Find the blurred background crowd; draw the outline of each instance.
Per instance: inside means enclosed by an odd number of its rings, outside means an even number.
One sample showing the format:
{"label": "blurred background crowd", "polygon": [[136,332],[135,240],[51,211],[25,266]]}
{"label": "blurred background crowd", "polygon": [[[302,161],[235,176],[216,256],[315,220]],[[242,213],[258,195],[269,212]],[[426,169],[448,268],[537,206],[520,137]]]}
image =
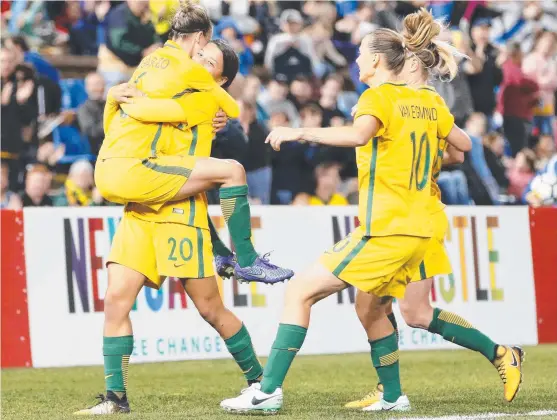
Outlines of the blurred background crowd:
{"label": "blurred background crowd", "polygon": [[[240,74],[229,90],[241,105],[241,115],[215,136],[213,156],[235,159],[244,164],[254,204],[343,205],[357,202],[357,171],[354,150],[287,142],[278,153],[263,143],[267,134],[274,126],[315,127],[338,126],[351,123],[351,111],[364,87],[359,81],[355,61],[361,39],[377,27],[397,29],[400,19],[422,7],[430,8],[436,17],[446,20],[448,29],[441,35],[471,58],[460,63],[460,73],[454,81],[430,80],[474,142],[463,163],[443,168],[438,181],[446,204],[507,205],[523,202],[523,194],[534,175],[556,152],[555,106],[557,86],[557,3],[551,0],[529,1],[302,1],[202,0],[215,25],[214,36],[228,40],[240,56]],[[102,122],[106,91],[110,86],[126,81],[142,58],[163,44],[170,28],[169,22],[178,0],[78,1],[2,1],[1,98],[2,208],[18,208],[22,206],[74,206],[107,205],[94,186],[94,162],[104,136]]]}

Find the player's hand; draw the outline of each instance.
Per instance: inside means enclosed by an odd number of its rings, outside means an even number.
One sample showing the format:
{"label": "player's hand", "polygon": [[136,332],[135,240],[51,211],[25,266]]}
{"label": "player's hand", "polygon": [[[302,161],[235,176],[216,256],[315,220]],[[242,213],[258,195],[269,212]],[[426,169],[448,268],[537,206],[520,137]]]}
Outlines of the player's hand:
{"label": "player's hand", "polygon": [[214,133],[221,131],[227,124],[228,118],[225,112],[219,109],[219,110],[216,114],[213,120],[213,125],[212,123]]}
{"label": "player's hand", "polygon": [[146,95],[139,90],[136,86],[130,83],[123,83],[112,87],[109,90],[109,96],[114,99],[118,103],[124,103],[133,104],[133,97],[141,97]]}
{"label": "player's hand", "polygon": [[286,127],[277,127],[271,131],[267,137],[265,142],[270,144],[275,151],[279,151],[282,143],[285,142],[298,141],[302,139],[303,135],[302,129],[298,129]]}

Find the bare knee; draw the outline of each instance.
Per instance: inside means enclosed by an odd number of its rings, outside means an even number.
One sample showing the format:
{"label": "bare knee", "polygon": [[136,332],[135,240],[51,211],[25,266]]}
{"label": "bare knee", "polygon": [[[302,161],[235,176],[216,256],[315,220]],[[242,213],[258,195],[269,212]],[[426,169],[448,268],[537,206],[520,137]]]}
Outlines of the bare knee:
{"label": "bare knee", "polygon": [[198,299],[195,303],[197,309],[202,318],[213,327],[217,325],[221,317],[226,311],[220,296],[209,296]]}
{"label": "bare knee", "polygon": [[229,178],[228,182],[235,185],[242,185],[246,184],[247,180],[245,170],[243,166],[238,162],[234,160],[226,159],[227,163],[229,163]]}
{"label": "bare knee", "polygon": [[130,295],[129,290],[122,288],[111,288],[109,287],[105,295],[104,302],[104,310],[106,321],[119,321],[128,317],[136,297]]}
{"label": "bare knee", "polygon": [[399,306],[401,313],[406,324],[414,328],[427,329],[431,322],[433,313],[433,309],[429,303],[430,302],[425,303],[415,304],[411,305],[404,301],[400,301]]}

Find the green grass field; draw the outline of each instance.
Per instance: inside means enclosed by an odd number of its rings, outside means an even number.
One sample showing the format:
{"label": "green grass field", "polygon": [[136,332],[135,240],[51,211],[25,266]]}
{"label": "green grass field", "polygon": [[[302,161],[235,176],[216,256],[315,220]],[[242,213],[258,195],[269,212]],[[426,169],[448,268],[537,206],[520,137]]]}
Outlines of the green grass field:
{"label": "green grass field", "polygon": [[[502,384],[495,369],[479,355],[466,351],[403,352],[401,356],[401,371],[404,390],[413,405],[413,412],[397,416],[392,413],[378,415],[343,409],[344,403],[369,391],[375,385],[376,377],[367,354],[297,357],[285,385],[285,408],[277,418],[300,419],[363,418],[372,415],[376,418],[447,416],[488,413],[526,413],[543,410],[557,410],[557,345],[527,347],[522,390],[514,402],[508,405],[503,399]],[[172,419],[177,418],[220,419],[236,417],[220,411],[219,403],[223,398],[235,396],[244,385],[240,372],[232,360],[185,362],[131,365],[129,394],[133,414],[124,418],[143,419]],[[54,369],[18,369],[2,371],[2,419],[57,419],[72,418],[71,413],[94,402],[94,396],[104,389],[102,367]],[[556,414],[545,416],[518,416],[509,418],[557,418]]]}

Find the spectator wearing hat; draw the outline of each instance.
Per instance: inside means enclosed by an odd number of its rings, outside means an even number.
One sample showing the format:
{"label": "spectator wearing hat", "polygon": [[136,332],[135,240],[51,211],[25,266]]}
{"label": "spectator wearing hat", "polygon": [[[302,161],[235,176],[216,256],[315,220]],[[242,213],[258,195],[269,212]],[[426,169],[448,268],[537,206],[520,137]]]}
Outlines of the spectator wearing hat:
{"label": "spectator wearing hat", "polygon": [[[309,36],[302,33],[304,22],[302,15],[298,10],[292,9],[287,9],[282,12],[280,19],[281,29],[283,32],[270,37],[267,47],[264,62],[265,66],[274,73],[279,72],[286,74],[291,81],[298,73],[307,74],[312,73],[312,68],[317,69],[319,65],[319,61],[315,51],[312,39]],[[287,66],[292,69],[285,72]],[[277,64],[282,68],[279,69],[275,68]],[[307,69],[308,61],[310,67]]]}
{"label": "spectator wearing hat", "polygon": [[239,71],[243,76],[249,74],[254,62],[253,54],[246,44],[240,30],[232,17],[224,16],[214,28],[214,37],[217,38],[226,40],[234,49],[239,59]]}
{"label": "spectator wearing hat", "polygon": [[499,86],[503,79],[503,75],[497,58],[499,54],[498,50],[489,42],[490,36],[490,26],[494,13],[488,9],[478,5],[471,18],[471,24],[470,33],[472,42],[471,51],[477,60],[481,61],[481,66],[474,68],[465,67],[465,71],[468,75],[468,80],[473,101],[475,111],[483,113],[490,120],[496,107],[496,99],[495,88]]}
{"label": "spectator wearing hat", "polygon": [[530,54],[526,56],[522,65],[524,72],[535,80],[539,86],[540,90],[539,95],[539,100],[534,110],[534,126],[538,129],[540,134],[553,135],[553,124],[555,112],[555,92],[557,88],[557,59],[555,56],[557,49],[557,34],[550,32],[542,32],[537,39],[535,43],[534,49]]}
{"label": "spectator wearing hat", "polygon": [[502,67],[503,73],[503,80],[499,94],[499,111],[503,117],[503,127],[504,133],[510,145],[512,156],[516,156],[518,152],[527,146],[527,142],[531,127],[534,107],[538,101],[538,84],[531,78],[526,76],[522,69],[522,53],[519,45],[515,44],[510,47],[509,58],[504,62]]}

